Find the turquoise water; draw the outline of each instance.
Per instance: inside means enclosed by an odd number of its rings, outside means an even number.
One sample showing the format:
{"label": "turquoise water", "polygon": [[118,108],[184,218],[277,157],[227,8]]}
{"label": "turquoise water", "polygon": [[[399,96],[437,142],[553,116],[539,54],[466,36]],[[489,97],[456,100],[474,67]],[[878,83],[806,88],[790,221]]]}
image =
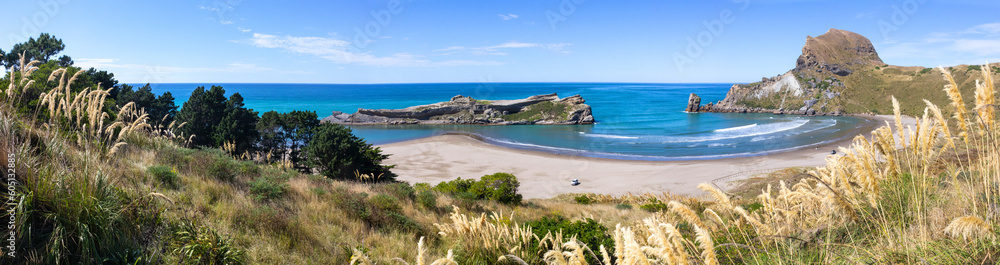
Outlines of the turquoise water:
{"label": "turquoise water", "polygon": [[[243,96],[246,106],[259,112],[274,110],[281,112],[296,110],[316,111],[322,119],[333,111],[354,112],[359,108],[398,108],[444,101],[456,95],[463,95],[485,100],[516,99],[540,94],[557,93],[562,97],[580,94],[592,108],[597,123],[593,125],[542,126],[538,125],[504,126],[434,125],[366,126],[353,126],[354,133],[374,144],[385,144],[449,133],[473,134],[490,143],[515,148],[571,155],[638,160],[668,160],[707,159],[759,155],[818,145],[852,136],[864,120],[848,117],[805,117],[785,115],[755,114],[683,113],[690,93],[695,93],[702,97],[704,103],[721,100],[732,84],[625,84],[603,83],[449,83],[445,84],[382,84],[360,85],[308,84],[221,84],[229,94],[237,91]],[[208,86],[212,84],[152,84],[153,93],[172,92],[180,107],[197,86]]]}

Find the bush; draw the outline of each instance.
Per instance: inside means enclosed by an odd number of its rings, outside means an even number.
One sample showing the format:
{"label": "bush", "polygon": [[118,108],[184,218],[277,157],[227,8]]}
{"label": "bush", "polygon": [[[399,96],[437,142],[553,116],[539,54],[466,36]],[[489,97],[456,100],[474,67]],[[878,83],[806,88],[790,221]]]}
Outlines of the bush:
{"label": "bush", "polygon": [[481,199],[486,199],[508,204],[519,204],[523,197],[517,193],[519,183],[516,177],[508,173],[495,173],[495,174],[483,176],[480,181],[471,186],[469,191],[480,196]]}
{"label": "bush", "polygon": [[437,210],[437,197],[433,191],[428,190],[424,190],[418,194],[416,198],[416,202],[424,208],[428,210]]}
{"label": "bush", "polygon": [[236,173],[234,170],[235,163],[231,163],[233,162],[227,158],[217,157],[212,160],[208,166],[207,172],[208,176],[210,176],[220,180],[227,181],[231,181],[235,179]]}
{"label": "bush", "polygon": [[245,263],[245,258],[244,251],[235,246],[231,238],[225,238],[221,236],[213,229],[206,227],[201,227],[192,223],[183,223],[178,230],[174,234],[173,253],[181,255],[183,264],[241,264]]}
{"label": "bush", "polygon": [[634,207],[630,204],[624,203],[620,204],[618,204],[614,207],[617,209],[622,210],[629,210],[633,208]]}
{"label": "bush", "polygon": [[268,201],[281,198],[287,191],[289,185],[287,183],[288,178],[281,176],[260,176],[253,181],[249,182],[249,189],[250,193],[255,200],[262,201]]}
{"label": "bush", "polygon": [[167,186],[171,188],[177,188],[177,181],[178,179],[177,172],[171,168],[166,166],[158,165],[156,166],[151,166],[146,170],[162,183]]}
{"label": "bush", "polygon": [[373,146],[362,139],[352,134],[350,129],[339,124],[325,123],[316,128],[311,139],[303,149],[307,157],[306,164],[319,170],[321,174],[333,179],[351,179],[355,177],[355,173],[365,175],[382,176],[378,179],[391,181],[395,179],[395,175],[388,171],[393,167],[380,164],[389,156],[381,153],[381,149]]}
{"label": "bush", "polygon": [[416,198],[416,193],[413,187],[406,183],[390,183],[376,186],[375,189],[382,192],[389,194],[400,200],[407,200],[412,201]]}
{"label": "bush", "polygon": [[586,195],[579,195],[574,198],[574,201],[580,204],[588,205],[592,203],[593,203],[593,199]]}
{"label": "bush", "polygon": [[455,180],[447,182],[442,182],[435,186],[434,190],[444,193],[463,200],[491,200],[508,204],[519,204],[523,196],[517,193],[519,183],[516,177],[508,173],[495,173],[495,174],[482,176],[479,181],[472,179],[464,179],[458,178]]}
{"label": "bush", "polygon": [[334,204],[348,215],[360,220],[370,227],[386,230],[419,231],[420,229],[419,225],[408,217],[402,214],[402,208],[395,197],[383,194],[380,194],[369,197],[367,193],[356,193],[339,187],[334,189],[331,193]]}
{"label": "bush", "polygon": [[669,208],[666,204],[661,201],[655,199],[651,199],[647,203],[640,205],[640,209],[642,209],[651,212],[656,212],[665,211]]}
{"label": "bush", "polygon": [[[589,218],[579,221],[572,222],[560,216],[553,218],[544,217],[538,220],[529,222],[524,224],[531,227],[534,234],[540,238],[545,237],[546,234],[550,232],[554,234],[561,231],[564,238],[568,238],[575,237],[595,253],[600,253],[599,249],[602,244],[609,253],[614,253],[614,240],[608,233],[608,229],[594,220]],[[598,261],[591,260],[589,264],[599,264]]]}

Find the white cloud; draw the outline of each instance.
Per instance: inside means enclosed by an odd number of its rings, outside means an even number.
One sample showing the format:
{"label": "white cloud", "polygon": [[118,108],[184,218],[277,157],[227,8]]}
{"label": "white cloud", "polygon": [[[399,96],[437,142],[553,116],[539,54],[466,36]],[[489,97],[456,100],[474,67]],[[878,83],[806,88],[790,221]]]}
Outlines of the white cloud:
{"label": "white cloud", "polygon": [[519,15],[513,14],[507,13],[509,14],[498,14],[498,15],[501,19],[506,21],[507,20],[517,19]]}
{"label": "white cloud", "polygon": [[377,56],[367,52],[360,52],[352,51],[351,43],[338,39],[319,37],[306,37],[280,36],[258,33],[254,33],[250,43],[255,47],[280,49],[296,53],[312,55],[341,64],[354,64],[391,67],[412,67],[445,66],[488,65],[500,64],[496,62],[483,62],[466,60],[432,61],[421,56],[408,53],[398,53],[387,56]]}
{"label": "white cloud", "polygon": [[560,53],[569,53],[562,48],[564,48],[572,44],[564,43],[555,43],[551,44],[535,43],[511,42],[491,46],[477,47],[473,47],[453,46],[442,49],[436,50],[436,52],[441,52],[448,55],[452,54],[465,53],[475,55],[508,55],[500,50],[504,49],[529,48],[539,48]]}
{"label": "white cloud", "polygon": [[252,29],[247,29],[240,27],[237,28],[240,32],[245,33],[252,31],[250,30]]}
{"label": "white cloud", "polygon": [[963,32],[963,33],[968,34],[980,34],[995,35],[1000,34],[1000,23],[990,23],[986,24],[983,24],[975,26]]}
{"label": "white cloud", "polygon": [[224,20],[219,22],[224,25],[228,25],[233,24],[233,21],[229,20]]}
{"label": "white cloud", "polygon": [[967,29],[954,32],[943,32],[931,33],[921,40],[903,42],[885,43],[887,47],[880,49],[879,53],[883,58],[905,60],[916,58],[920,58],[933,60],[935,64],[944,64],[944,62],[959,62],[969,64],[978,64],[993,61],[1000,56],[1000,23],[989,23],[974,26]]}

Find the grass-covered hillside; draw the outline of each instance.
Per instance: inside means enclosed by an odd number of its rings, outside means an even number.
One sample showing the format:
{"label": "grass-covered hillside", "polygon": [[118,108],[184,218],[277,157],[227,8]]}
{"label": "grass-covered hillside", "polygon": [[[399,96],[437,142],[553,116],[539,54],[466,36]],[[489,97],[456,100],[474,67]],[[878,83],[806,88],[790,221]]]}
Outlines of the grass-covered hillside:
{"label": "grass-covered hillside", "polygon": [[[12,236],[2,249],[1,264],[815,264],[993,264],[999,261],[997,209],[1000,193],[1000,149],[997,145],[995,84],[988,67],[968,74],[980,81],[971,97],[959,92],[957,82],[942,92],[953,104],[940,106],[926,103],[915,127],[904,129],[898,117],[895,125],[877,130],[870,139],[861,137],[820,168],[785,170],[728,191],[702,184],[708,196],[695,198],[658,194],[625,195],[567,194],[556,198],[522,200],[516,176],[501,172],[484,176],[455,176],[456,180],[439,183],[404,183],[394,181],[390,166],[380,164],[385,156],[341,126],[317,124],[314,114],[300,112],[259,114],[243,107],[237,93],[226,98],[223,88],[199,89],[180,110],[160,105],[145,92],[110,93],[112,89],[82,82],[88,71],[68,66],[45,68],[51,62],[23,54],[17,65],[0,83],[0,154],[7,159],[3,217]],[[922,104],[888,98],[897,117],[903,104]],[[167,110],[164,118],[150,118],[149,108]],[[131,93],[146,95],[119,105]]]}
{"label": "grass-covered hillside", "polygon": [[[1000,69],[1000,62],[986,65],[964,65],[929,68],[914,66],[896,66],[883,63],[869,40],[861,35],[843,30],[832,29],[823,35],[808,38],[794,69],[788,72],[799,83],[797,88],[788,87],[776,81],[781,78],[753,83],[735,85],[727,97],[727,107],[747,107],[752,108],[797,110],[805,106],[807,101],[816,100],[811,109],[826,113],[837,112],[855,114],[892,114],[890,97],[895,96],[900,102],[903,114],[917,116],[922,114],[925,99],[939,105],[949,104],[948,96],[940,91],[951,82],[942,78],[945,72],[950,74],[967,104],[972,104],[977,79],[981,79],[981,68],[987,66],[995,79]],[[950,114],[950,110],[945,109],[946,114]]]}

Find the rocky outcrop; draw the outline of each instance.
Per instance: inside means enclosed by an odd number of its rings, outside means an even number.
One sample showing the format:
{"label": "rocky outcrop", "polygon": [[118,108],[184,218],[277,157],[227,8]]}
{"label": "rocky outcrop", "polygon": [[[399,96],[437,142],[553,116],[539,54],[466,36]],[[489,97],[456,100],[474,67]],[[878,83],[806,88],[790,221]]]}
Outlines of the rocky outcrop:
{"label": "rocky outcrop", "polygon": [[872,67],[884,65],[870,41],[862,35],[844,30],[831,29],[826,33],[814,38],[809,35],[796,64],[795,72],[810,71],[816,71],[820,73],[826,71],[841,76],[847,76],[859,67]]}
{"label": "rocky outcrop", "polygon": [[585,100],[578,95],[560,99],[556,93],[532,96],[524,99],[487,101],[459,95],[452,98],[448,101],[399,109],[359,109],[355,114],[348,114],[336,111],[321,121],[342,124],[473,124],[496,125],[533,124],[594,124],[594,119],[590,106],[585,104]]}
{"label": "rocky outcrop", "polygon": [[844,83],[837,78],[843,78],[856,72],[874,68],[884,64],[868,39],[856,33],[831,28],[827,33],[816,37],[808,37],[794,69],[780,75],[749,84],[737,84],[732,86],[723,100],[703,106],[693,105],[690,99],[685,109],[691,112],[753,112],[787,114],[820,115],[828,113],[839,113],[839,108],[828,106],[840,93],[845,87]]}
{"label": "rocky outcrop", "polygon": [[701,100],[701,98],[694,93],[690,93],[689,100],[686,108],[685,111],[690,112],[698,112],[700,108]]}

